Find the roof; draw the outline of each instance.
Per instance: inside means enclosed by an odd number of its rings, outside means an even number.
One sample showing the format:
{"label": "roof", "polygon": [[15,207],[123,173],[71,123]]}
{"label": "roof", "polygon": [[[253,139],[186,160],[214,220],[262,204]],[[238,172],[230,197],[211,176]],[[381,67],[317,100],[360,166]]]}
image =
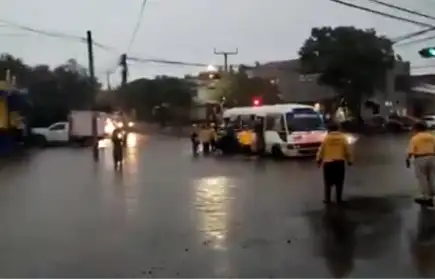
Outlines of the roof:
{"label": "roof", "polygon": [[313,107],[308,105],[298,104],[292,103],[294,104],[282,104],[270,105],[254,107],[237,107],[225,110],[224,113],[224,117],[230,117],[236,115],[256,115],[263,116],[268,113],[276,113],[281,114],[289,112],[297,108],[307,108],[314,109]]}

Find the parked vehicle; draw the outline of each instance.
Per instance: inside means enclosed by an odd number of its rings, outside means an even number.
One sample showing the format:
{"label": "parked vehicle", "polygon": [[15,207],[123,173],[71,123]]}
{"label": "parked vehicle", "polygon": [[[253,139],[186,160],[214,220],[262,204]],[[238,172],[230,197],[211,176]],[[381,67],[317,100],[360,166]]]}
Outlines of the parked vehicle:
{"label": "parked vehicle", "polygon": [[389,115],[387,122],[387,130],[391,132],[406,132],[411,131],[412,127],[412,126],[419,120],[414,118],[407,116]]}
{"label": "parked vehicle", "polygon": [[[54,123],[48,127],[31,128],[31,132],[40,145],[45,145],[75,143],[86,145],[92,143],[93,137],[92,120],[94,111],[72,111],[69,117],[69,121],[63,122],[58,122]],[[109,120],[102,114],[98,113],[97,120],[97,135],[99,139],[105,138],[106,134],[105,130]]]}
{"label": "parked vehicle", "polygon": [[423,117],[422,120],[425,124],[427,128],[431,129],[435,128],[435,115],[427,115]]}

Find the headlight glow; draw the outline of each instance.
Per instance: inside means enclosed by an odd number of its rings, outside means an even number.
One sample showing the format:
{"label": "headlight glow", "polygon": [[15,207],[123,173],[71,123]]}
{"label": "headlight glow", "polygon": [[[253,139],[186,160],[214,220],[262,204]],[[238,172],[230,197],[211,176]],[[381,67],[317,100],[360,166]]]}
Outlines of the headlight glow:
{"label": "headlight glow", "polygon": [[128,127],[133,127],[134,125],[134,123],[133,122],[129,122],[128,125]]}
{"label": "headlight glow", "polygon": [[346,136],[347,140],[349,144],[354,144],[358,139],[359,138],[353,135],[349,134],[347,135]]}

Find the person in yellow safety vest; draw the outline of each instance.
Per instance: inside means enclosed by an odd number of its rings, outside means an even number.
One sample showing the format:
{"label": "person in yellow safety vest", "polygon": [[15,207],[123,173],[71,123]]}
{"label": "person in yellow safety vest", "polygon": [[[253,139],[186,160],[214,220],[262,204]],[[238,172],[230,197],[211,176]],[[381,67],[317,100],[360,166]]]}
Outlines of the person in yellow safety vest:
{"label": "person in yellow safety vest", "polygon": [[346,167],[346,163],[350,166],[353,160],[351,149],[345,134],[339,131],[338,125],[334,123],[330,123],[328,126],[328,133],[322,143],[318,150],[316,158],[318,165],[323,167],[324,191],[324,204],[331,204],[331,192],[333,187],[335,186],[336,202],[341,204],[342,200],[342,195],[345,177]]}
{"label": "person in yellow safety vest", "polygon": [[255,135],[253,131],[251,130],[246,126],[244,126],[241,131],[237,134],[239,143],[240,143],[242,153],[246,155],[246,156],[250,156],[251,155],[253,150],[253,146],[255,143]]}
{"label": "person in yellow safety vest", "polygon": [[426,127],[424,123],[419,122],[414,125],[413,129],[415,133],[410,140],[408,148],[408,154],[406,160],[406,166],[410,169],[410,161],[413,157],[415,174],[419,185],[421,196],[415,199],[415,202],[421,205],[430,207],[434,207],[433,198],[435,191],[434,187],[435,179],[435,136],[425,131]]}

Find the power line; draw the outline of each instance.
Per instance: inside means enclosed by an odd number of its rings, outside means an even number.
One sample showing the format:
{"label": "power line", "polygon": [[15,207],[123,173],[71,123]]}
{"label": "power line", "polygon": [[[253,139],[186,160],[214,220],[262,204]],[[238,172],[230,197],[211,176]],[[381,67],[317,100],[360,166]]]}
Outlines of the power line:
{"label": "power line", "polygon": [[143,0],[142,3],[138,18],[137,22],[133,31],[132,36],[129,43],[127,50],[127,52],[129,52],[134,42],[140,27],[142,20],[145,8],[147,1],[148,0]]}
{"label": "power line", "polygon": [[391,40],[395,43],[395,44],[405,40],[411,39],[411,38],[422,35],[435,30],[435,26],[434,28],[429,28],[414,32],[410,33],[397,37]]}
{"label": "power line", "polygon": [[387,7],[405,12],[422,17],[429,19],[435,20],[435,17],[430,15],[425,14],[420,12],[402,7],[387,3],[384,2],[379,0],[367,0],[367,1],[378,4],[379,5]]}
{"label": "power line", "polygon": [[[85,37],[63,33],[61,32],[49,31],[38,29],[37,29],[19,24],[6,20],[0,19],[0,22],[18,29],[45,36],[76,41],[78,41],[82,43],[86,43],[87,42]],[[99,48],[107,51],[114,52],[115,50],[111,47],[105,45],[94,41],[93,45]]]}
{"label": "power line", "polygon": [[393,19],[395,19],[404,22],[410,23],[424,27],[429,28],[435,28],[435,26],[430,24],[413,20],[407,18],[401,17],[386,13],[371,9],[353,4],[346,2],[338,0],[328,0],[330,1],[339,4],[349,7],[361,10]]}
{"label": "power line", "polygon": [[143,58],[135,57],[128,57],[127,60],[143,63],[148,63],[165,64],[176,65],[185,66],[202,67],[206,67],[209,65],[207,64],[191,62],[177,61],[162,59]]}
{"label": "power line", "polygon": [[420,43],[431,40],[435,39],[435,35],[427,37],[424,38],[418,39],[412,41],[400,43],[395,46],[404,46],[413,44]]}

